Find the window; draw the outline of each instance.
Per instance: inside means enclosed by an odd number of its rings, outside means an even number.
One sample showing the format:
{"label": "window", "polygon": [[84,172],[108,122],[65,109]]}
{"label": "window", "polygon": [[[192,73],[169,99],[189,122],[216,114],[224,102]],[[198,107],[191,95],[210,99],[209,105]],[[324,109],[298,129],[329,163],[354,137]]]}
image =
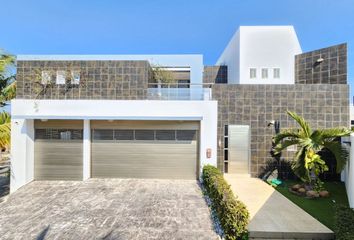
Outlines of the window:
{"label": "window", "polygon": [[268,69],[266,68],[262,68],[262,79],[267,79],[268,77]]}
{"label": "window", "polygon": [[156,130],[156,140],[175,140],[176,138],[175,134],[175,130]]}
{"label": "window", "polygon": [[278,79],[280,78],[280,68],[274,68],[273,71],[273,78]]}
{"label": "window", "polygon": [[155,138],[154,133],[156,132],[153,130],[135,130],[135,139],[138,140],[154,140]]}
{"label": "window", "polygon": [[113,140],[113,130],[111,129],[95,129],[93,132],[93,139],[96,140]]}
{"label": "window", "polygon": [[42,75],[41,82],[43,84],[50,84],[51,82],[51,72],[49,71],[42,71]]}
{"label": "window", "polygon": [[63,140],[70,140],[71,138],[71,131],[63,131],[61,132],[60,133],[60,139]]}
{"label": "window", "polygon": [[83,130],[81,129],[57,129],[47,128],[45,129],[35,129],[35,138],[36,140],[40,139],[53,140],[82,140],[83,138]]}
{"label": "window", "polygon": [[61,71],[57,71],[56,78],[56,84],[65,84],[66,78],[65,80],[66,72],[67,71],[65,71],[59,70]]}
{"label": "window", "polygon": [[250,79],[255,79],[257,76],[257,69],[255,68],[250,68]]}
{"label": "window", "polygon": [[72,77],[71,80],[71,84],[80,84],[80,71],[72,71],[71,73]]}
{"label": "window", "polygon": [[114,130],[114,139],[117,140],[134,140],[134,130]]}
{"label": "window", "polygon": [[177,130],[177,140],[182,141],[189,141],[196,140],[196,132],[197,134],[196,130]]}

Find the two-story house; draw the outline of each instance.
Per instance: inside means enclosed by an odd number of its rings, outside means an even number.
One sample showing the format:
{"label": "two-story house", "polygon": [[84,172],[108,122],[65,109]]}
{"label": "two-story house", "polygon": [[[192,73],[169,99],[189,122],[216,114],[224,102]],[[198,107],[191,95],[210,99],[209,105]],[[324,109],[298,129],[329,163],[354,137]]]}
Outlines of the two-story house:
{"label": "two-story house", "polygon": [[[307,53],[302,52],[293,27],[289,26],[240,27],[214,66],[203,66],[203,55],[18,55],[17,60],[17,97],[12,101],[11,192],[34,180],[84,180],[90,178],[144,178],[199,179],[203,165],[215,165],[225,172],[260,176],[272,159],[269,153],[274,129],[268,126],[271,121],[279,121],[282,128],[294,125],[284,111],[290,109],[305,117],[315,127],[349,126],[349,88],[347,84],[347,50],[344,44]],[[294,153],[290,151],[283,156],[287,159]]]}

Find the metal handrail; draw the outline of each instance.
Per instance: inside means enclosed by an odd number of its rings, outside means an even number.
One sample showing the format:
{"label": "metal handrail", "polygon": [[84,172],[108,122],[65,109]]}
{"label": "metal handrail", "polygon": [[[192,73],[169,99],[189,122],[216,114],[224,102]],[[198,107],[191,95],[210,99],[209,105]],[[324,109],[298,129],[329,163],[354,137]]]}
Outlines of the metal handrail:
{"label": "metal handrail", "polygon": [[148,83],[148,86],[175,86],[173,87],[180,86],[201,86],[205,88],[210,88],[216,83],[180,83],[176,82],[172,83],[150,83],[152,82]]}

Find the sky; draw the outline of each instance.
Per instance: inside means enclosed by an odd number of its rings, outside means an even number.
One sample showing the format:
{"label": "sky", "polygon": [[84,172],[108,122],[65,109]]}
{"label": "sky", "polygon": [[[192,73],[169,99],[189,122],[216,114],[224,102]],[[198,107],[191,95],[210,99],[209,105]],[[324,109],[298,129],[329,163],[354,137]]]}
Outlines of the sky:
{"label": "sky", "polygon": [[41,0],[0,0],[0,6],[2,22],[0,29],[0,48],[10,53],[17,54],[204,54],[204,65],[213,65],[238,27],[242,25],[293,25],[295,29],[303,51],[309,51],[341,43],[348,42],[348,67],[350,84],[354,85],[354,7],[354,0],[202,0],[130,0],[126,1],[116,0],[59,0],[55,1]]}

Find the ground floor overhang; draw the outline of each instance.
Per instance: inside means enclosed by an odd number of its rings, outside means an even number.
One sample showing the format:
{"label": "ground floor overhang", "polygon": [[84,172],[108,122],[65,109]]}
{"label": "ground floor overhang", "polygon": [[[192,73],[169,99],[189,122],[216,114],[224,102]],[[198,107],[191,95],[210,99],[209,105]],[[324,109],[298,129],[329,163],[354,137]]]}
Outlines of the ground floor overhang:
{"label": "ground floor overhang", "polygon": [[[189,121],[198,123],[198,132],[199,136],[197,162],[197,171],[200,173],[204,165],[209,164],[217,166],[217,101],[170,101],[120,100],[12,100],[11,111],[12,117],[11,124],[12,128],[11,139],[11,152],[12,156],[11,179],[11,192],[13,192],[22,186],[34,180],[35,172],[35,122],[39,120],[43,122],[53,120],[77,120],[82,121],[82,171],[80,177],[84,180],[92,177],[92,128],[91,123],[98,120],[110,122],[128,121],[135,122],[143,121],[159,123],[181,123]],[[154,128],[159,129],[158,125]]]}

